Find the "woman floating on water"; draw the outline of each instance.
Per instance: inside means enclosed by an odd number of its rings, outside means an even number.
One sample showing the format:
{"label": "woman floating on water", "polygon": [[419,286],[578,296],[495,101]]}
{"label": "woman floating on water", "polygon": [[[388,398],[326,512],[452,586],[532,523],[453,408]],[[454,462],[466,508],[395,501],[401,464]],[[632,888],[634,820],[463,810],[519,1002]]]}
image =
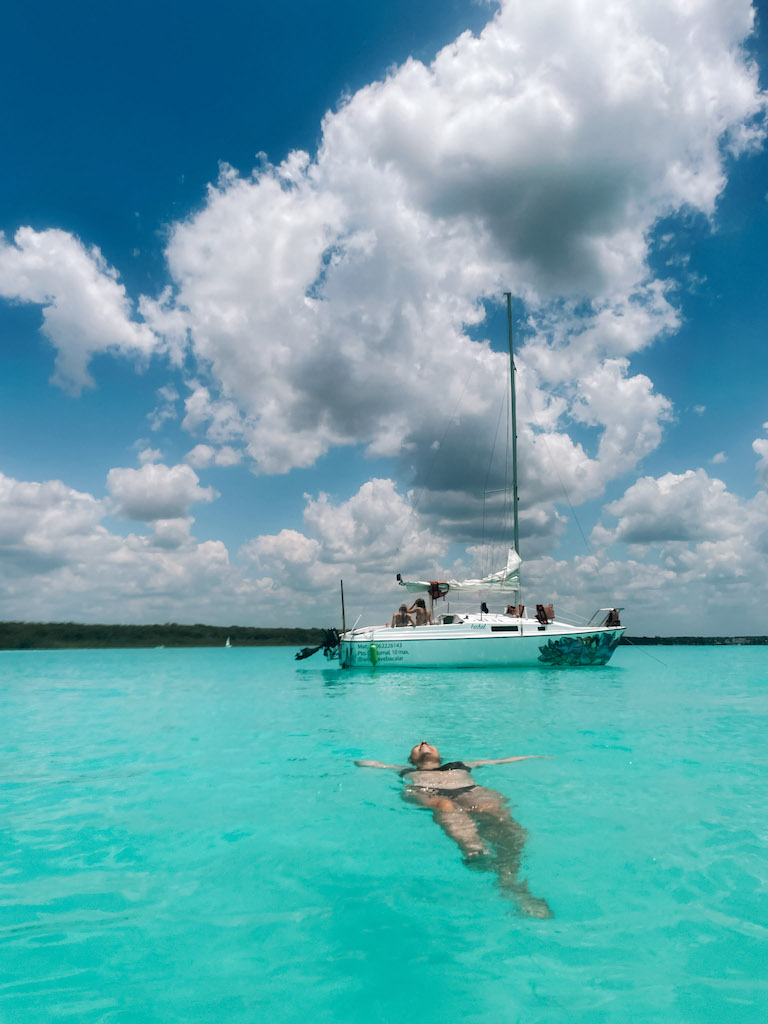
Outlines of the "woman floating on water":
{"label": "woman floating on water", "polygon": [[518,881],[518,874],[527,832],[511,817],[502,794],[492,789],[477,785],[469,772],[473,769],[487,765],[503,764],[542,756],[528,755],[497,759],[468,760],[443,764],[438,750],[425,740],[411,750],[409,760],[412,767],[365,760],[354,761],[357,766],[396,770],[405,783],[403,798],[412,803],[432,810],[433,818],[462,851],[466,866],[496,873],[501,892],[517,904],[522,913],[538,918],[550,918],[554,916],[545,899],[532,896],[525,881]]}

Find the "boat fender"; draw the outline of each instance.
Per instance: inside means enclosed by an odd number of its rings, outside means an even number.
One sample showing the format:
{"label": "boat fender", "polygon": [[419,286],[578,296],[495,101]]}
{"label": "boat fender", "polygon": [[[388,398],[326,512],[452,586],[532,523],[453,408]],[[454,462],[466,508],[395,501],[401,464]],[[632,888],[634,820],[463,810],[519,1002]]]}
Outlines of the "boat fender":
{"label": "boat fender", "polygon": [[369,648],[369,657],[371,664],[375,666],[378,661],[378,652],[376,644],[371,644]]}

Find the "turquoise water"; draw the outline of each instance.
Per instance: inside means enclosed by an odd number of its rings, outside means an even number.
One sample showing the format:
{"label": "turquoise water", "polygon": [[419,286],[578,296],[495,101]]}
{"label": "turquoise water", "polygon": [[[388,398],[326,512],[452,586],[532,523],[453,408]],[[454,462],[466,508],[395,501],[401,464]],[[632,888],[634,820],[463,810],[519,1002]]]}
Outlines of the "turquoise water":
{"label": "turquoise water", "polygon": [[[768,754],[768,648],[621,648],[606,669],[501,672],[341,673],[316,657],[299,664],[283,649],[0,652],[0,1021],[147,1024],[311,1021],[404,1024],[423,1014],[437,1022],[761,1022],[768,1019],[768,983],[764,966],[768,923]],[[521,917],[500,897],[491,875],[469,870],[427,811],[404,803],[395,773],[355,768],[356,756],[400,763],[422,737],[433,741],[448,760],[539,753],[555,757],[476,770],[477,780],[509,796],[513,815],[529,832],[522,873],[556,913],[553,921]]]}

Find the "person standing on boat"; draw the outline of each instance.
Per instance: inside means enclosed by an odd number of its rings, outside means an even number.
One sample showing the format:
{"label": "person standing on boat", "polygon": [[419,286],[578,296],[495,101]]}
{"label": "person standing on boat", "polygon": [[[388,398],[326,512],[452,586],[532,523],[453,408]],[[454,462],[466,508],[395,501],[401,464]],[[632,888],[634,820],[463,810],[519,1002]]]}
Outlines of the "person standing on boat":
{"label": "person standing on boat", "polygon": [[423,598],[417,598],[408,610],[412,615],[416,626],[432,624],[432,615],[426,608],[425,602]]}
{"label": "person standing on boat", "polygon": [[498,791],[476,784],[470,772],[482,766],[504,764],[543,756],[527,755],[497,759],[478,759],[443,763],[437,748],[424,740],[412,749],[408,759],[411,765],[397,765],[368,760],[355,760],[356,766],[395,770],[404,781],[403,800],[433,811],[433,819],[461,850],[465,866],[495,873],[502,895],[512,900],[524,915],[548,919],[554,916],[546,901],[531,894],[526,881],[517,879],[527,832],[512,817],[506,805],[506,798]]}
{"label": "person standing on boat", "polygon": [[396,627],[415,626],[416,624],[409,610],[405,604],[402,604],[397,612],[395,612],[392,618],[391,627]]}

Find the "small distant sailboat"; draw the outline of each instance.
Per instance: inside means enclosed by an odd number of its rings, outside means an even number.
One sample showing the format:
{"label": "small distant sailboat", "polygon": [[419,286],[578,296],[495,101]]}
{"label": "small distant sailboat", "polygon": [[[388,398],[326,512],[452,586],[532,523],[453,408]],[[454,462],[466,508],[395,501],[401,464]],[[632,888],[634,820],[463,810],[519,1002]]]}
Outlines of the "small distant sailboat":
{"label": "small distant sailboat", "polygon": [[228,636],[224,645],[226,648],[230,648],[232,646],[230,637]]}

